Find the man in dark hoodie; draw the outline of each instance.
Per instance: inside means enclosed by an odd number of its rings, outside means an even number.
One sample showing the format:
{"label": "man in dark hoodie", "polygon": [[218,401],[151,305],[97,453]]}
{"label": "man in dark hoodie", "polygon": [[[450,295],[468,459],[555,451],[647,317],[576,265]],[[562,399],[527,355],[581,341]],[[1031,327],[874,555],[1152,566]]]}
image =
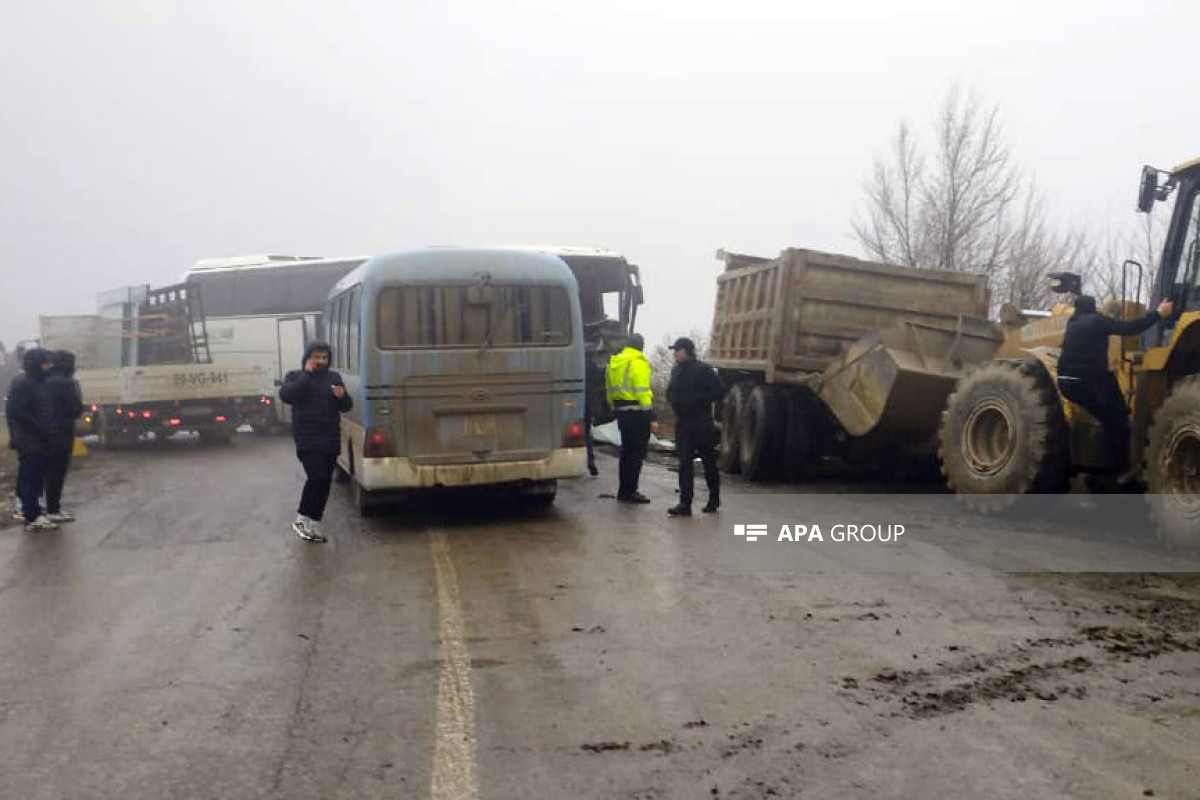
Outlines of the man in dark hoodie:
{"label": "man in dark hoodie", "polygon": [[78,382],[74,379],[75,365],[75,355],[66,351],[53,352],[55,367],[46,380],[46,387],[51,396],[54,412],[54,429],[46,463],[46,515],[52,522],[61,523],[74,521],[73,515],[61,509],[61,496],[70,465],[74,443],[76,421],[83,412],[82,394]]}
{"label": "man in dark hoodie", "polygon": [[292,406],[292,426],[298,457],[305,471],[306,477],[296,520],[292,524],[292,530],[303,540],[323,543],[327,539],[318,531],[317,524],[322,518],[332,483],[333,473],[340,448],[340,415],[352,409],[352,400],[346,390],[341,375],[329,368],[333,352],[327,343],[315,342],[309,345],[304,355],[303,369],[287,373],[279,393],[282,401]]}
{"label": "man in dark hoodie", "polygon": [[51,448],[54,432],[54,414],[53,401],[45,382],[53,366],[53,357],[50,352],[39,348],[27,350],[23,359],[24,373],[15,377],[10,386],[6,402],[6,414],[10,437],[10,447],[17,451],[19,460],[17,489],[25,522],[25,530],[32,532],[54,530],[59,526],[46,517],[41,507],[41,496],[45,486],[46,460]]}
{"label": "man in dark hoodie", "polygon": [[1059,387],[1064,397],[1088,411],[1100,422],[1107,437],[1120,484],[1130,482],[1134,474],[1129,468],[1131,433],[1128,409],[1116,377],[1109,369],[1109,337],[1139,334],[1173,314],[1173,303],[1168,299],[1163,299],[1155,310],[1136,320],[1118,320],[1098,313],[1094,297],[1083,295],[1076,298],[1074,315],[1068,321],[1057,367]]}

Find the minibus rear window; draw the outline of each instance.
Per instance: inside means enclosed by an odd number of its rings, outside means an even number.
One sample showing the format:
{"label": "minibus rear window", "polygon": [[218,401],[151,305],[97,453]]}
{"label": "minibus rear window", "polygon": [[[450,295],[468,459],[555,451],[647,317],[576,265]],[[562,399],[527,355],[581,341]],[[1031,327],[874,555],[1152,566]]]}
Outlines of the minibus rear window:
{"label": "minibus rear window", "polygon": [[377,304],[378,342],[382,349],[421,348],[536,347],[566,346],[571,343],[570,300],[565,288],[558,286],[518,285],[491,285],[486,301],[470,296],[469,285],[417,285],[386,287],[379,292]]}

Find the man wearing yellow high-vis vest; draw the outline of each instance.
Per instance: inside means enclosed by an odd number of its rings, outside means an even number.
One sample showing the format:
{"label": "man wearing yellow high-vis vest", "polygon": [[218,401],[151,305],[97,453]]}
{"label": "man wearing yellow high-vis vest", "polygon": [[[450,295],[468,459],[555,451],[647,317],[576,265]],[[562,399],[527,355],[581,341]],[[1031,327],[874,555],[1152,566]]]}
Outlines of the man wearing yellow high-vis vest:
{"label": "man wearing yellow high-vis vest", "polygon": [[658,429],[652,403],[651,378],[651,367],[644,354],[644,337],[635,333],[630,336],[627,346],[609,360],[606,376],[607,403],[615,412],[621,437],[619,464],[619,486],[617,496],[619,502],[638,504],[650,503],[649,499],[637,490],[642,464],[647,451],[650,435]]}

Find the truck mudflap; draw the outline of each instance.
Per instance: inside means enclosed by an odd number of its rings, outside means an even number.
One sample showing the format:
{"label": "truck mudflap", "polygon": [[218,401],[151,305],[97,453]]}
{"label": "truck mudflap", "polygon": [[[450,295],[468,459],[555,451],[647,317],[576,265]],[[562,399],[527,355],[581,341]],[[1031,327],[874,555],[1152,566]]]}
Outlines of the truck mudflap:
{"label": "truck mudflap", "polygon": [[817,392],[848,434],[859,437],[874,433],[886,434],[891,439],[919,442],[931,440],[936,434],[942,410],[964,366],[985,361],[991,358],[1003,342],[1003,334],[998,326],[981,318],[960,316],[954,325],[933,324],[911,321],[900,323],[852,343],[821,375],[817,383]]}

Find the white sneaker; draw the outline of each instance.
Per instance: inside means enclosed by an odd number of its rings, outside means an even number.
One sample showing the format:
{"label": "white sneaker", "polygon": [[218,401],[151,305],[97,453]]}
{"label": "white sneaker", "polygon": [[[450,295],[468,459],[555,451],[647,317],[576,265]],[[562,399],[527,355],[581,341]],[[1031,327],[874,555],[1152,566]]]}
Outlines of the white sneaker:
{"label": "white sneaker", "polygon": [[43,514],[32,522],[26,523],[25,528],[26,532],[40,532],[57,530],[59,526]]}
{"label": "white sneaker", "polygon": [[315,521],[303,516],[298,516],[291,526],[298,537],[306,541],[317,543],[327,542],[327,539],[317,530]]}
{"label": "white sneaker", "polygon": [[61,511],[56,513],[46,515],[49,520],[55,523],[67,523],[75,521],[75,516],[69,512],[65,511]]}

